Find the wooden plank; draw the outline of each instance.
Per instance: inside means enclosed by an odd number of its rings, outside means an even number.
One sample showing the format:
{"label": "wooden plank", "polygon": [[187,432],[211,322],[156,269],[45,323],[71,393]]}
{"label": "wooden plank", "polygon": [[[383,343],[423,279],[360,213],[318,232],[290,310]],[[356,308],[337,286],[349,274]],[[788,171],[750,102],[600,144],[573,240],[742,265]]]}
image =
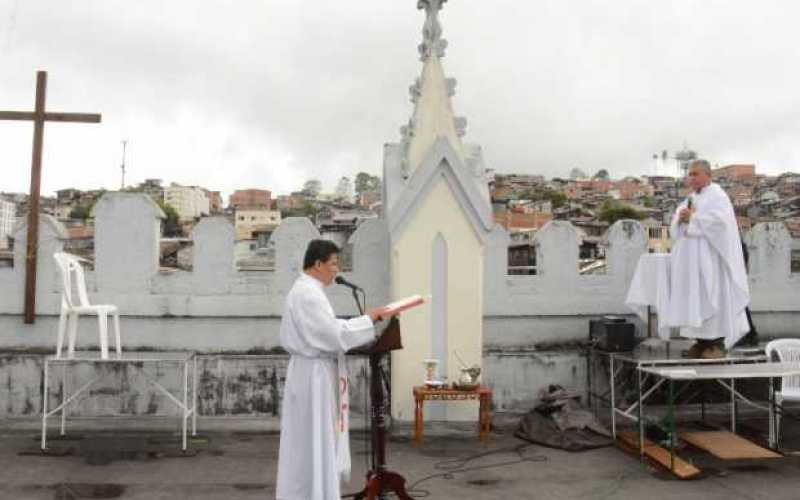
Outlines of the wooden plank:
{"label": "wooden plank", "polygon": [[22,120],[27,121],[31,121],[35,120],[35,112],[5,111],[0,111],[0,120],[15,120],[19,121]]}
{"label": "wooden plank", "polygon": [[68,113],[46,112],[44,115],[46,121],[59,122],[97,123],[101,122],[101,114],[81,113]]}
{"label": "wooden plank", "polygon": [[694,446],[704,450],[721,459],[729,460],[738,459],[761,459],[780,458],[782,455],[758,445],[742,437],[727,431],[706,431],[704,432],[688,432],[680,434],[681,439]]}
{"label": "wooden plank", "polygon": [[[701,471],[691,464],[685,461],[675,454],[674,459],[674,469],[671,469],[670,451],[645,438],[643,445],[644,454],[649,458],[661,465],[681,479],[689,479],[699,475]],[[638,433],[631,431],[626,432],[617,432],[618,438],[622,443],[636,451],[638,454],[639,446]]]}
{"label": "wooden plank", "polygon": [[[58,122],[98,123],[100,123],[102,118],[100,114],[86,113],[72,113],[46,112],[43,115],[45,121]],[[0,111],[0,120],[27,121],[36,121],[36,112],[8,111]]]}
{"label": "wooden plank", "polygon": [[[24,324],[33,324],[35,320],[35,309],[39,232],[41,171],[43,142],[44,121],[37,118],[34,122],[34,129],[32,159],[30,190],[28,202],[28,217],[25,286],[24,319]],[[37,79],[35,109],[34,113],[37,117],[41,117],[45,111],[47,78],[47,73],[43,71],[37,71]]]}

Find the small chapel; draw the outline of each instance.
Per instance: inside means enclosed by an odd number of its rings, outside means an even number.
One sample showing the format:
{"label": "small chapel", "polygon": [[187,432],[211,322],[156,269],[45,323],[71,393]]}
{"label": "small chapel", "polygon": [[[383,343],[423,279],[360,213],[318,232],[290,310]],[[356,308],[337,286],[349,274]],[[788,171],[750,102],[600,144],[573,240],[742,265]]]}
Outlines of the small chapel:
{"label": "small chapel", "polygon": [[[426,13],[422,42],[418,48],[422,67],[421,74],[408,90],[414,107],[411,118],[401,129],[401,141],[385,145],[383,167],[385,216],[390,240],[390,294],[396,299],[415,294],[430,295],[429,306],[403,314],[404,349],[394,353],[392,360],[392,414],[396,419],[409,420],[413,414],[412,386],[420,384],[421,360],[428,358],[438,359],[438,375],[452,381],[457,379],[462,362],[470,366],[481,365],[483,342],[483,296],[486,241],[494,225],[491,208],[487,173],[480,146],[465,142],[466,119],[455,115],[451,100],[455,93],[456,79],[446,77],[442,62],[447,46],[439,19],[439,14],[446,0],[421,0],[417,6]],[[442,405],[431,409],[431,418],[445,420],[474,419],[478,406]]]}

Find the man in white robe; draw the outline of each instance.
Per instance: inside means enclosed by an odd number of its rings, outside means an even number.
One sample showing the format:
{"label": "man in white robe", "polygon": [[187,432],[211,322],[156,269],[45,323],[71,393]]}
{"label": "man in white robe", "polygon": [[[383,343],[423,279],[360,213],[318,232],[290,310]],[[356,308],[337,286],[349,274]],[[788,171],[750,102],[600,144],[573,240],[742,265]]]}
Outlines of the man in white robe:
{"label": "man in white robe", "polygon": [[287,295],[280,330],[281,345],[291,354],[287,372],[282,405],[280,442],[276,494],[277,500],[338,500],[340,496],[340,477],[349,481],[350,463],[348,421],[347,380],[344,353],[353,348],[374,341],[376,334],[373,322],[388,317],[382,309],[371,310],[368,314],[348,320],[337,319],[323,289],[333,282],[338,272],[338,247],[328,240],[312,240],[304,257],[304,270]]}
{"label": "man in white robe", "polygon": [[750,302],[749,289],[743,256],[740,236],[733,208],[729,198],[719,185],[711,182],[710,164],[704,160],[695,160],[688,168],[688,182],[693,192],[677,209],[672,221],[671,230],[673,242],[671,257],[671,294],[666,319],[670,326],[680,328],[681,336],[699,340],[690,351],[690,357],[721,357],[724,353],[722,346],[730,349],[749,329],[745,308]]}

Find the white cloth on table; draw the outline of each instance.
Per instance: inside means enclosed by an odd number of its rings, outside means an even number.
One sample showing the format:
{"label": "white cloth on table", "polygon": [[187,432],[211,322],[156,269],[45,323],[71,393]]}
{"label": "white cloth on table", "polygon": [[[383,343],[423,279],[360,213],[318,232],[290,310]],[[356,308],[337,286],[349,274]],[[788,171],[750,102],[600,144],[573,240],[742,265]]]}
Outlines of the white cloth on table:
{"label": "white cloth on table", "polygon": [[287,370],[281,413],[281,426],[276,494],[277,500],[338,500],[340,496],[340,479],[349,480],[350,467],[348,382],[344,353],[348,350],[374,341],[374,325],[368,315],[347,320],[337,319],[319,280],[303,273],[294,284],[287,296],[280,329],[281,344],[291,355]]}
{"label": "white cloth on table", "polygon": [[648,318],[647,307],[651,306],[658,315],[658,336],[664,340],[669,340],[670,336],[669,326],[664,316],[669,308],[670,294],[670,254],[649,254],[641,254],[638,262],[624,303],[630,308],[647,324]]}
{"label": "white cloth on table", "polygon": [[748,283],[745,269],[740,237],[732,205],[726,193],[717,184],[713,183],[690,196],[696,212],[692,215],[688,224],[679,222],[678,212],[687,205],[688,199],[680,204],[673,217],[671,228],[673,243],[671,257],[671,293],[670,306],[666,318],[671,326],[680,327],[682,336],[689,338],[706,339],[724,338],[726,349],[730,347],[749,330],[745,309],[750,300]]}

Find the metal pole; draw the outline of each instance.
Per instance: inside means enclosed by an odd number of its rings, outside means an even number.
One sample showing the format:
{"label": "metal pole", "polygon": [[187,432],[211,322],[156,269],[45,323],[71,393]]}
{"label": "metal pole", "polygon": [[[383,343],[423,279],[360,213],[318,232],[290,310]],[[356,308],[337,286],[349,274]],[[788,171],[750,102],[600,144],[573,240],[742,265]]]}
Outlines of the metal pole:
{"label": "metal pole", "polygon": [[591,344],[591,334],[589,340],[589,344],[587,347],[587,380],[586,378],[587,386],[586,403],[588,408],[589,408],[596,414],[595,407],[594,409],[593,402],[592,374],[593,364],[593,347]]}
{"label": "metal pole", "polygon": [[182,421],[182,450],[186,452],[187,446],[187,422],[188,414],[187,416],[188,400],[188,363],[186,360],[183,364],[183,398]]}
{"label": "metal pole", "polygon": [[123,140],[122,143],[123,148],[122,149],[121,173],[121,190],[125,190],[125,162],[126,150],[127,140]]}
{"label": "metal pole", "polygon": [[735,379],[731,379],[731,385],[730,389],[731,395],[731,432],[736,434],[736,400],[735,383]]}
{"label": "metal pole", "polygon": [[42,410],[43,414],[42,419],[42,426],[41,447],[42,451],[46,449],[46,434],[47,428],[48,406],[48,400],[49,388],[48,383],[49,369],[48,365],[49,361],[45,357],[44,364],[44,370]]}
{"label": "metal pole", "polygon": [[701,385],[701,421],[705,426],[706,420],[706,405],[707,391],[706,393],[707,385],[707,381],[704,380],[700,381]]}
{"label": "metal pole", "polygon": [[774,382],[774,378],[770,376],[769,381],[769,439],[770,447],[774,449],[778,447],[777,439],[779,430],[776,424],[775,399]]}
{"label": "metal pole", "polygon": [[66,417],[67,405],[66,403],[67,393],[66,363],[62,363],[62,393],[61,424],[61,428],[60,433],[63,437],[65,434]]}
{"label": "metal pole", "polygon": [[196,437],[197,419],[198,408],[197,403],[197,355],[195,354],[193,358],[193,380],[192,384],[193,390],[193,406],[192,435]]}
{"label": "metal pole", "polygon": [[674,404],[674,381],[671,377],[669,380],[669,390],[668,413],[668,418],[670,425],[670,433],[669,437],[670,445],[670,469],[674,474],[675,468],[675,452],[676,420]]}
{"label": "metal pole", "polygon": [[640,460],[643,460],[644,454],[644,429],[643,414],[642,381],[641,366],[637,364],[636,366],[637,378],[638,404],[637,410],[638,412],[638,422],[639,446]]}
{"label": "metal pole", "polygon": [[614,358],[613,354],[609,354],[610,372],[610,380],[611,412],[612,432],[612,436],[615,442],[617,438],[616,429],[616,415],[615,392],[615,381],[614,362]]}

